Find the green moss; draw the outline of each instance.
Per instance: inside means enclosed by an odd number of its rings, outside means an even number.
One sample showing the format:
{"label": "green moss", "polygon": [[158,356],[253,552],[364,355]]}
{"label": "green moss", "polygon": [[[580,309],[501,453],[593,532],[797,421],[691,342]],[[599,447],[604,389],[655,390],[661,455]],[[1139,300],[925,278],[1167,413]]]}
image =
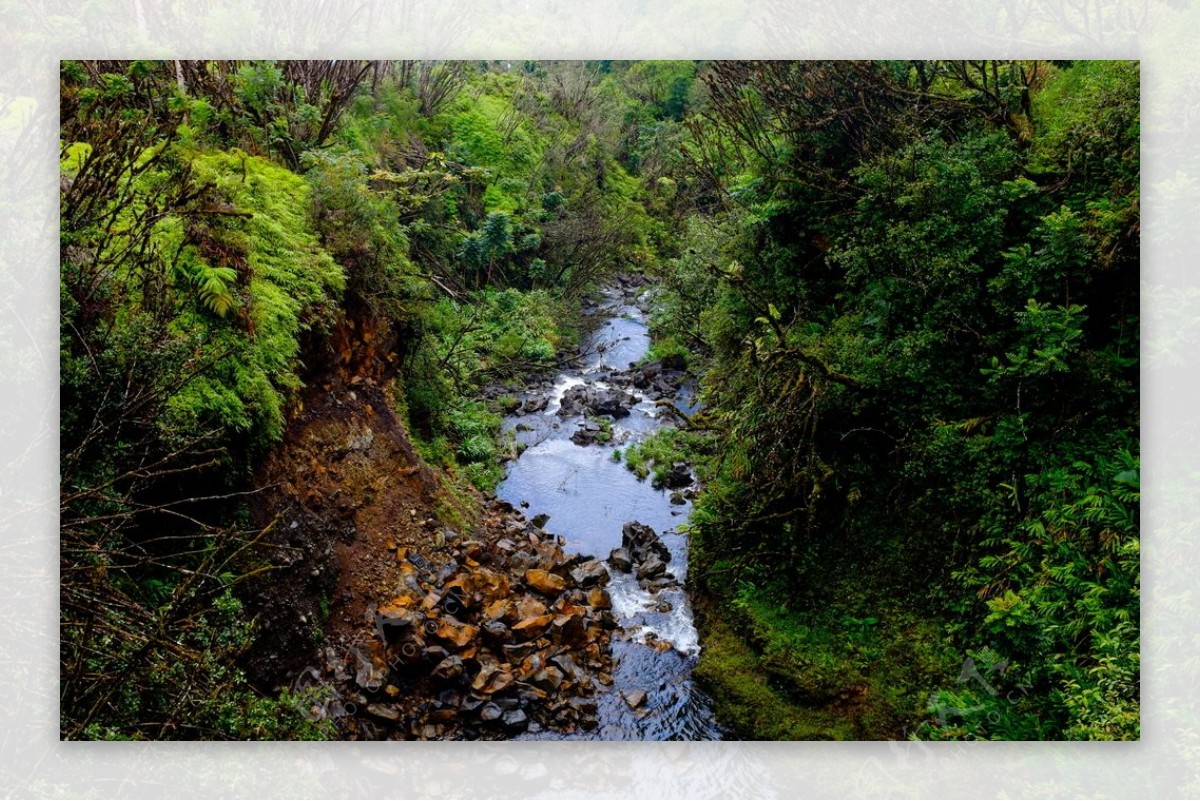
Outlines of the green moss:
{"label": "green moss", "polygon": [[712,696],[717,716],[744,738],[760,740],[855,740],[855,730],[850,720],[829,712],[797,703],[786,694],[775,689],[765,678],[761,669],[759,654],[732,630],[726,622],[706,615],[704,647],[694,674]]}
{"label": "green moss", "polygon": [[717,701],[718,711],[742,736],[759,739],[891,739],[915,729],[927,715],[927,702],[934,689],[949,678],[957,666],[954,655],[943,640],[939,625],[897,605],[880,605],[875,615],[851,616],[842,610],[869,603],[864,597],[847,590],[844,604],[815,611],[793,610],[781,604],[770,590],[746,581],[716,604],[708,604],[700,618],[703,649],[697,674]]}

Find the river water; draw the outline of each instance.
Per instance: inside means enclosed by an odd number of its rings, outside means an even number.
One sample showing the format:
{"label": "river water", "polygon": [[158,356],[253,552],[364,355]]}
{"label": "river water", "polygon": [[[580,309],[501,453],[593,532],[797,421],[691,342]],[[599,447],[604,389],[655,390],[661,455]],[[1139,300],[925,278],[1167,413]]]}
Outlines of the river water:
{"label": "river water", "polygon": [[[614,291],[606,297],[605,320],[584,343],[578,365],[556,377],[545,410],[507,417],[503,425],[527,446],[496,490],[499,497],[524,509],[527,516],[550,515],[544,529],[564,538],[564,550],[604,558],[621,543],[623,524],[637,520],[658,532],[672,554],[668,567],[681,584],[652,594],[638,585],[633,575],[612,570],[608,588],[620,628],[613,637],[613,685],[598,696],[598,727],[571,736],[567,739],[638,740],[713,740],[728,736],[716,721],[707,698],[691,678],[700,648],[686,591],[687,535],[679,530],[689,517],[691,502],[672,504],[669,491],[654,488],[648,480],[639,480],[613,453],[671,423],[660,418],[654,403],[641,396],[629,416],[613,421],[613,442],[581,446],[569,439],[583,418],[557,416],[564,391],[586,383],[604,390],[606,372],[625,369],[646,354],[650,344],[645,315],[638,306]],[[564,739],[564,734],[541,732],[521,739]],[[685,396],[679,405],[686,409],[690,404]],[[631,706],[644,693],[645,701]]]}

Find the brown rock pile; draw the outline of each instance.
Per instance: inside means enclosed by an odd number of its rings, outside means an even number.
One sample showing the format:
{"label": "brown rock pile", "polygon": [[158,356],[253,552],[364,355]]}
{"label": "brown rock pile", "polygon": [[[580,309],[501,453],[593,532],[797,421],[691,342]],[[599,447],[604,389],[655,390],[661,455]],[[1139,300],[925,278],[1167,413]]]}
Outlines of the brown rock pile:
{"label": "brown rock pile", "polygon": [[555,537],[528,523],[510,505],[493,501],[491,511],[501,513],[502,529],[489,537],[458,542],[429,558],[404,547],[395,549],[400,578],[394,595],[368,613],[375,633],[366,642],[343,652],[326,647],[323,674],[343,712],[339,725],[349,738],[442,739],[458,738],[493,739],[548,728],[567,731],[595,726],[597,684],[611,685],[610,637],[616,625],[605,588],[609,573],[599,560],[565,555]]}

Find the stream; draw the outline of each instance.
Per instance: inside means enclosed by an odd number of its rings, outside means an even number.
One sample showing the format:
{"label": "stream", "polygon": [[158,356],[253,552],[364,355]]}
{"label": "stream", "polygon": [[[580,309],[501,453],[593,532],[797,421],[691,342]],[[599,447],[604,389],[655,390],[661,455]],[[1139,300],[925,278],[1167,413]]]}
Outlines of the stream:
{"label": "stream", "polygon": [[[545,529],[562,537],[564,551],[604,558],[622,543],[622,526],[633,521],[652,527],[670,551],[668,570],[679,581],[652,592],[640,584],[632,572],[622,572],[605,563],[611,576],[608,588],[620,628],[613,638],[613,685],[597,696],[597,728],[569,735],[548,731],[522,735],[521,739],[681,740],[725,739],[728,735],[717,723],[708,700],[691,677],[700,649],[686,590],[687,534],[678,530],[688,519],[691,508],[689,494],[654,488],[649,480],[641,480],[614,457],[614,449],[622,449],[670,423],[646,394],[627,387],[637,400],[627,415],[612,421],[612,441],[580,446],[570,438],[585,422],[583,415],[560,416],[564,394],[576,387],[610,390],[609,378],[646,355],[650,344],[645,312],[629,297],[610,289],[601,312],[603,321],[586,340],[576,367],[564,371],[542,391],[548,402],[545,408],[506,417],[504,427],[526,446],[497,489],[497,495],[531,516],[548,515]],[[686,385],[673,400],[684,410],[692,408],[691,394]]]}

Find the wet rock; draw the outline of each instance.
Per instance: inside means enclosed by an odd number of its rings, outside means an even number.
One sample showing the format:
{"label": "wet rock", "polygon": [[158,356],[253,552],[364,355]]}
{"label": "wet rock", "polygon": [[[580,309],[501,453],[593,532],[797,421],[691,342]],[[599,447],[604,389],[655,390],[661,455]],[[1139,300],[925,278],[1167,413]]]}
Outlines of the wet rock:
{"label": "wet rock", "polygon": [[593,430],[583,426],[573,432],[570,438],[573,443],[585,447],[596,443],[599,436],[599,429]]}
{"label": "wet rock", "polygon": [[503,713],[502,719],[504,727],[512,731],[519,731],[523,730],[528,726],[529,720],[525,712],[519,709]]}
{"label": "wet rock", "polygon": [[528,569],[524,575],[524,580],[530,587],[546,595],[556,595],[562,592],[566,587],[566,581],[561,577],[542,569]]}
{"label": "wet rock", "polygon": [[586,384],[568,389],[563,396],[558,414],[563,417],[575,416],[588,412],[594,415],[620,418],[628,416],[632,407],[636,405],[637,397],[618,389],[600,389]]}
{"label": "wet rock", "polygon": [[515,679],[510,671],[495,665],[485,665],[480,671],[472,682],[472,689],[478,692],[489,695],[496,693],[511,685]]}
{"label": "wet rock", "polygon": [[464,669],[464,664],[461,657],[455,655],[450,656],[438,663],[431,673],[434,678],[444,682],[449,682],[457,679],[463,675]]}
{"label": "wet rock", "polygon": [[652,528],[637,522],[632,522],[624,525],[622,531],[622,546],[629,552],[632,561],[635,565],[645,561],[652,554],[657,555],[662,562],[669,563],[670,559],[670,552],[666,545]]}
{"label": "wet rock", "polygon": [[681,505],[685,504],[687,499],[685,497],[681,492],[673,492],[670,497],[670,503],[674,505]]}
{"label": "wet rock", "polygon": [[678,583],[674,575],[668,572],[645,581],[641,582],[643,587],[651,592],[658,592],[664,589],[677,587]]}
{"label": "wet rock", "polygon": [[666,571],[666,565],[657,555],[652,553],[638,566],[636,574],[639,581],[649,580],[663,575]]}
{"label": "wet rock", "polygon": [[372,703],[367,705],[366,709],[369,714],[377,718],[391,722],[395,722],[399,720],[401,715],[398,709],[394,706],[376,703]]}
{"label": "wet rock", "polygon": [[577,586],[585,588],[600,584],[607,580],[608,574],[602,563],[596,559],[591,559],[570,570],[570,576]]}
{"label": "wet rock", "polygon": [[520,409],[521,413],[528,414],[545,410],[548,404],[549,400],[545,395],[536,395],[525,400]]}
{"label": "wet rock", "polygon": [[500,719],[503,714],[503,712],[497,704],[490,702],[481,706],[479,711],[481,720],[485,722],[492,722]]}
{"label": "wet rock", "polygon": [[508,628],[503,623],[498,620],[493,620],[485,623],[482,627],[482,631],[485,638],[492,645],[503,643],[510,635]]}
{"label": "wet rock", "polygon": [[545,614],[540,616],[527,618],[523,619],[512,627],[513,634],[525,639],[533,639],[542,635],[549,627],[556,617],[549,614]]}
{"label": "wet rock", "polygon": [[632,709],[636,709],[640,707],[645,703],[647,696],[646,692],[642,690],[623,691],[621,694],[628,706]]}
{"label": "wet rock", "polygon": [[611,598],[605,590],[599,587],[594,587],[587,592],[586,599],[587,605],[598,611],[604,611],[612,609],[612,605]]}
{"label": "wet rock", "polygon": [[685,462],[677,462],[672,465],[671,469],[666,475],[664,481],[665,486],[672,489],[680,489],[686,487],[692,483],[692,477],[690,469]]}
{"label": "wet rock", "polygon": [[608,560],[615,570],[622,572],[630,572],[632,569],[632,559],[628,548],[624,547],[617,547],[611,552]]}
{"label": "wet rock", "polygon": [[549,520],[551,515],[541,513],[532,518],[531,523],[535,528],[542,529]]}

